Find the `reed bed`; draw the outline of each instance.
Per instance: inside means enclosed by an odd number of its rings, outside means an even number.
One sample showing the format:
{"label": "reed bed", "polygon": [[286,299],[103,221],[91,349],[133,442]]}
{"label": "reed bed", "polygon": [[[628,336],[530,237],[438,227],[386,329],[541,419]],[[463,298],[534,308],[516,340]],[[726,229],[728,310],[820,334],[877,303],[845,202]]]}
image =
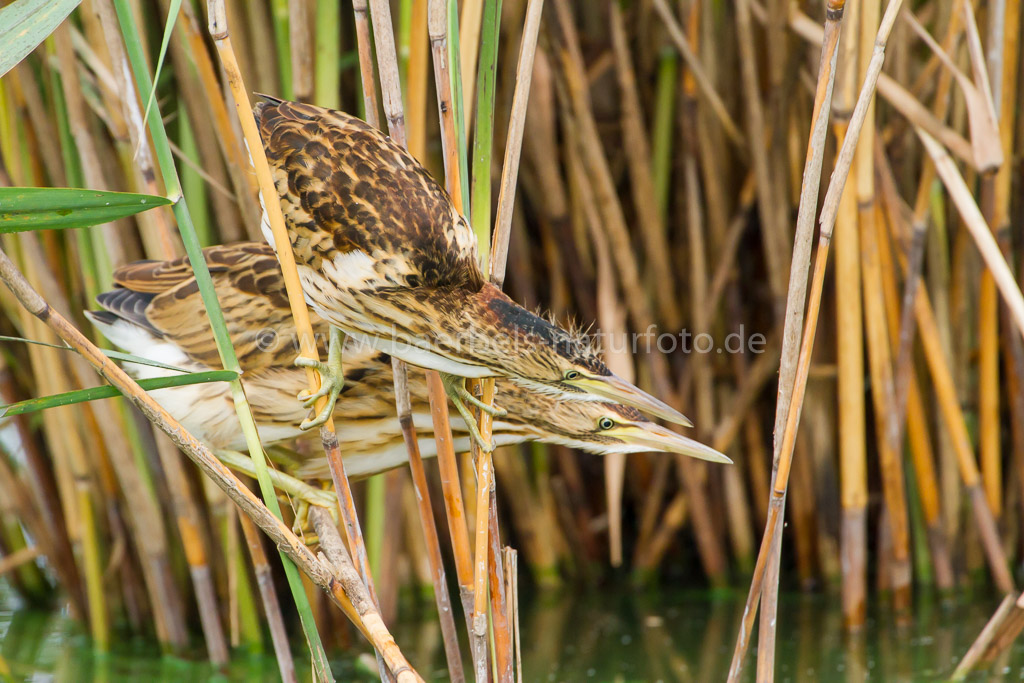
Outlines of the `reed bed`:
{"label": "reed bed", "polygon": [[[40,36],[18,54],[18,40],[0,46],[0,188],[71,187],[128,192],[164,200],[100,214],[86,229],[15,232],[1,196],[0,401],[9,406],[0,429],[0,574],[30,604],[65,604],[105,651],[117,632],[152,635],[167,653],[186,653],[190,634],[200,634],[210,661],[222,666],[238,647],[275,649],[284,681],[302,676],[286,633],[300,627],[317,680],[332,679],[326,652],[363,633],[375,647],[382,680],[416,680],[421,674],[387,632],[419,595],[439,611],[450,679],[513,681],[521,656],[520,589],[633,582],[638,590],[681,585],[750,590],[729,676],[749,674],[748,649],[757,642],[757,680],[773,678],[779,590],[824,591],[854,633],[864,628],[868,603],[885,603],[896,626],[913,619],[913,595],[1002,602],[956,674],[996,659],[1024,628],[1024,605],[1013,570],[1024,560],[1024,267],[1020,167],[1024,130],[1019,3],[1004,0],[790,4],[772,0],[599,2],[563,0],[226,0],[92,0],[46,3],[0,2],[0,36],[13,35],[15,15]],[[424,371],[395,362],[395,395],[411,466],[350,485],[330,421],[321,434],[339,518],[315,507],[306,536],[291,533],[293,482],[269,470],[206,268],[197,276],[237,410],[250,455],[226,455],[234,476],[96,348],[108,345],[82,315],[124,262],[198,255],[200,246],[261,238],[258,189],[273,186],[249,107],[257,92],[341,108],[383,129],[429,168],[473,225],[490,278],[515,299],[568,325],[595,325],[609,368],[694,418],[695,436],[734,459],[730,468],[655,453],[597,459],[556,444],[528,444],[463,455],[454,453],[442,380],[428,371],[437,460],[420,458],[404,377]],[[128,398],[21,405],[21,401],[99,387],[93,368]],[[284,271],[306,357],[318,354],[295,269]],[[268,218],[290,263],[281,214],[271,205]],[[482,381],[477,395],[501,405],[492,382]],[[340,629],[336,604],[356,627]]]}

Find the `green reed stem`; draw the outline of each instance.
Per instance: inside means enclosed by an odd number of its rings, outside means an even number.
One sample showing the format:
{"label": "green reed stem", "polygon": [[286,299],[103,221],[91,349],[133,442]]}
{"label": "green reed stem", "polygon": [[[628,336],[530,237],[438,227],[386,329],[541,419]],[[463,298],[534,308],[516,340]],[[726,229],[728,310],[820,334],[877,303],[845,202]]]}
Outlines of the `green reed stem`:
{"label": "green reed stem", "polygon": [[318,105],[334,109],[340,108],[340,81],[341,75],[340,36],[340,3],[336,0],[317,0],[315,27],[315,63],[314,86],[316,101]]}
{"label": "green reed stem", "polygon": [[[468,178],[467,149],[467,133],[465,112],[462,89],[459,28],[459,9],[457,0],[448,0],[449,36],[448,40],[449,58],[449,68],[451,76],[452,103],[455,121],[458,149],[459,177],[464,179]],[[464,181],[461,184],[462,203],[467,209],[470,205],[469,183]]]}
{"label": "green reed stem", "polygon": [[385,474],[372,476],[366,483],[366,503],[364,523],[365,530],[364,534],[371,573],[375,585],[381,585],[381,561],[386,561],[382,556],[384,540],[386,510],[385,481]]}
{"label": "green reed stem", "polygon": [[498,50],[501,0],[486,0],[482,20],[477,89],[476,122],[474,130],[471,187],[471,223],[478,240],[479,255],[483,263],[487,262],[490,253],[491,237],[491,165],[492,159],[496,66]]}
{"label": "green reed stem", "polygon": [[408,69],[411,50],[412,15],[413,5],[412,0],[400,0],[398,12],[397,52],[403,96],[403,108],[407,110],[408,106],[406,95],[406,88],[408,77]]}
{"label": "green reed stem", "polygon": [[[170,146],[158,105],[154,102],[154,111],[148,122],[154,145],[154,150],[169,197],[176,199],[173,208],[183,243],[188,254],[213,333],[224,370],[241,371],[198,239],[187,204],[181,196],[181,188]],[[281,520],[282,516],[254,420],[240,381],[236,379],[229,383],[235,406],[264,502],[274,515]],[[281,561],[311,652],[314,668],[319,679],[325,681],[334,680],[316,625],[310,604],[297,567],[284,553],[280,552]],[[136,85],[143,92],[149,91],[152,84],[128,0],[114,0]],[[275,5],[275,27],[279,13]],[[287,73],[290,87],[290,62]]]}
{"label": "green reed stem", "polygon": [[294,100],[289,27],[290,22],[289,11],[289,0],[271,0],[272,16],[272,21],[278,60],[281,88],[281,97],[288,100]]}
{"label": "green reed stem", "polygon": [[183,164],[181,171],[181,179],[183,194],[192,210],[194,223],[202,246],[208,246],[215,243],[215,238],[209,218],[208,207],[208,199],[205,181],[195,169],[203,167],[191,122],[187,114],[183,101],[179,101],[179,146],[185,158],[195,165]]}

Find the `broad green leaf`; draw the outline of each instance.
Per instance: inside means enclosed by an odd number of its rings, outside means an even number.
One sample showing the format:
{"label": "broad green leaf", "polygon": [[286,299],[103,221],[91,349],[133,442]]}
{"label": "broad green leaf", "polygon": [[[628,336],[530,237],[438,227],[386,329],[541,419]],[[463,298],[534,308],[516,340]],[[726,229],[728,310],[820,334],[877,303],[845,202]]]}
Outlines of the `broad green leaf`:
{"label": "broad green leaf", "polygon": [[[113,386],[105,385],[32,399],[0,407],[0,417],[29,413],[50,408],[118,396],[120,392]],[[192,373],[179,376],[144,379],[137,382],[146,391],[165,388],[221,381],[232,381],[238,377],[237,373],[223,370]]]}
{"label": "broad green leaf", "polygon": [[0,78],[17,64],[48,36],[53,32],[78,4],[81,0],[18,0],[0,10]]}
{"label": "broad green leaf", "polygon": [[139,213],[152,208],[172,204],[171,200],[164,197],[140,194],[71,188],[44,188],[10,187],[0,189],[0,234],[32,230],[80,228],[109,222]]}
{"label": "broad green leaf", "polygon": [[[114,350],[106,349],[98,349],[109,358],[116,360],[154,367],[171,371],[183,373],[188,373],[188,370],[138,356]],[[25,343],[48,347],[60,350],[72,351],[71,347],[65,345],[53,344],[46,342],[17,337],[4,336],[0,336],[0,341],[5,341]]]}

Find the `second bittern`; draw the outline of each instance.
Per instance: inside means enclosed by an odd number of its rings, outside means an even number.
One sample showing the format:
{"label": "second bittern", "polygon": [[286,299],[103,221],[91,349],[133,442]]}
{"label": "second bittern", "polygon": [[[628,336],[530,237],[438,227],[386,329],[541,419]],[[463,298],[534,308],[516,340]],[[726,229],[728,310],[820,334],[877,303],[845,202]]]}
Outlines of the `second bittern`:
{"label": "second bittern", "polygon": [[[590,344],[517,304],[486,279],[479,265],[475,235],[443,189],[411,155],[376,129],[344,113],[310,105],[276,100],[256,104],[255,113],[275,182],[306,300],[325,321],[357,340],[414,365],[440,371],[451,399],[483,447],[467,402],[499,416],[501,412],[483,404],[465,389],[463,378],[507,377],[521,387],[564,401],[613,400],[690,427],[687,417],[609,371]],[[342,384],[340,335],[332,335],[332,362],[315,364],[325,378],[320,393],[333,401]],[[323,422],[330,413],[329,405],[306,427]],[[273,241],[265,215],[264,233]]]}
{"label": "second bittern", "polygon": [[[266,244],[242,243],[203,250],[243,373],[242,381],[262,439],[266,444],[292,439],[303,433],[299,426],[305,412],[292,398],[305,383],[305,372],[294,365],[298,350],[280,268],[272,249]],[[110,340],[134,355],[195,372],[220,368],[219,358],[190,265],[185,258],[166,262],[144,261],[118,268],[113,275],[118,287],[97,297],[104,310],[88,313]],[[648,421],[637,409],[605,402],[565,402],[550,394],[538,394],[505,379],[497,382],[510,414],[494,423],[494,440],[498,445],[534,440],[557,443],[599,454],[668,451],[717,462],[730,461],[713,449]],[[393,380],[389,358],[378,350],[348,340],[346,352],[348,377],[336,406],[337,432],[347,472],[353,477],[367,476],[405,463],[407,455],[393,401]],[[152,395],[191,432],[216,451],[245,449],[230,393],[222,382],[155,390]],[[409,376],[414,423],[421,436],[420,449],[425,458],[436,455],[426,384],[420,371]],[[303,477],[328,479],[327,461],[320,456],[301,465],[294,473]],[[456,451],[468,451],[470,433],[464,420],[452,419]],[[163,368],[131,364],[127,368],[137,376],[166,376],[174,373]],[[326,323],[313,316],[317,336],[325,333]]]}

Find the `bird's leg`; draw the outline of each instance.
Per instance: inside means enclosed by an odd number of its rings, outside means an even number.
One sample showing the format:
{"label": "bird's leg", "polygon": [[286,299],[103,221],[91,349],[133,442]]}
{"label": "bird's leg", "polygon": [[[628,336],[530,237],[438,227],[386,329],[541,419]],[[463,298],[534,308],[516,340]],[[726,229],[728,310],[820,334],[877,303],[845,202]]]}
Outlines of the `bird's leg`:
{"label": "bird's leg", "polygon": [[486,442],[479,431],[476,419],[466,404],[467,402],[477,407],[491,415],[499,417],[508,413],[504,410],[484,403],[471,394],[465,387],[465,378],[445,373],[439,373],[447,394],[464,420],[471,436],[484,451],[489,452],[493,451],[494,446]]}
{"label": "bird's leg", "polygon": [[474,396],[465,386],[465,379],[459,376],[447,374],[448,373],[440,373],[448,394],[453,401],[461,400],[467,402],[489,414],[493,417],[502,417],[507,415],[507,411],[501,408],[486,403]]}
{"label": "bird's leg", "polygon": [[305,390],[298,395],[298,400],[302,401],[305,408],[312,408],[321,397],[327,397],[327,403],[314,419],[303,421],[300,426],[304,431],[324,424],[333,413],[334,407],[338,396],[344,385],[342,354],[345,338],[345,334],[338,328],[331,325],[328,352],[328,359],[326,363],[316,360],[300,357],[296,358],[295,365],[315,369],[319,372],[321,385],[317,392],[310,394]]}
{"label": "bird's leg", "polygon": [[[339,517],[336,498],[329,492],[315,487],[284,472],[274,469],[268,469],[273,487],[288,496],[295,503],[295,521],[292,528],[297,534],[309,530],[308,513],[310,505],[326,508],[337,522]],[[257,476],[251,458],[247,455],[232,450],[218,450],[214,453],[223,463],[232,469],[253,477]]]}

